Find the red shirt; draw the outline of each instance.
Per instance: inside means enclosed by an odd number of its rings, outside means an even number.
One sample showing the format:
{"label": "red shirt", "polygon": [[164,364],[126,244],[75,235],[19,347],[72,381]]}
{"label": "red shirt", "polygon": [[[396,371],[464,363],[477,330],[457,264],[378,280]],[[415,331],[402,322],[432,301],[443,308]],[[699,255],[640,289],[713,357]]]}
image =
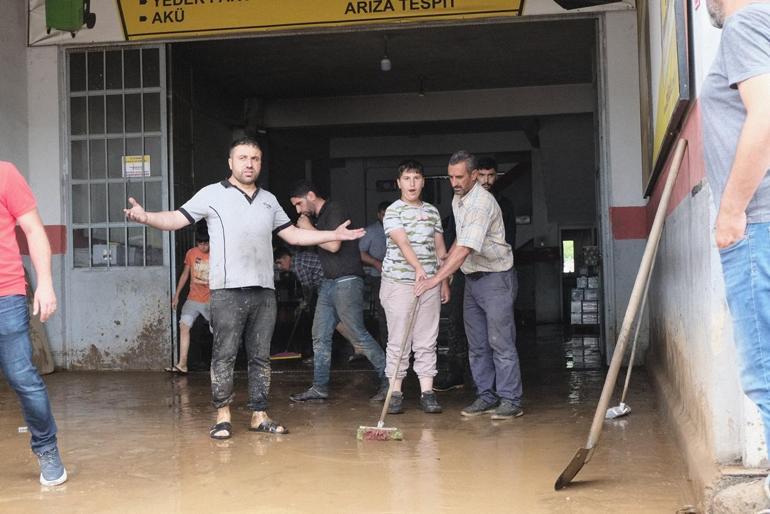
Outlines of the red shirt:
{"label": "red shirt", "polygon": [[15,229],[18,218],[36,208],[36,201],[28,184],[14,165],[8,162],[0,161],[0,296],[21,295],[26,295],[26,285],[22,260],[15,233]]}
{"label": "red shirt", "polygon": [[[190,287],[187,299],[202,303],[209,303],[210,291],[208,286],[209,274],[209,254],[202,251],[196,247],[189,249],[185,258],[185,265],[190,266]],[[206,282],[206,284],[196,283],[193,278]]]}

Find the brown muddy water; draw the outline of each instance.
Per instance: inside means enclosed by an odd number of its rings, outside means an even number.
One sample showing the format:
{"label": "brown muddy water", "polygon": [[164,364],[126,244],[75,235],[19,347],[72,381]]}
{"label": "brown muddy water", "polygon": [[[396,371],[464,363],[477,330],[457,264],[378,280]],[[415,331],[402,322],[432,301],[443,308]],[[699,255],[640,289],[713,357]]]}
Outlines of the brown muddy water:
{"label": "brown muddy water", "polygon": [[404,434],[403,442],[356,441],[357,426],[376,424],[380,408],[366,399],[372,391],[371,372],[351,370],[333,372],[332,398],[326,403],[292,404],[287,396],[306,387],[312,378],[307,365],[275,363],[270,414],[292,432],[281,437],[247,432],[250,413],[245,409],[246,375],[237,375],[232,440],[214,442],[207,434],[215,415],[209,401],[209,378],[205,372],[176,377],[161,373],[58,372],[46,378],[59,430],[60,447],[70,478],[64,486],[49,488],[39,486],[37,464],[28,447],[28,435],[17,431],[24,424],[15,397],[4,381],[0,383],[0,513],[180,512],[353,513],[586,513],[607,512],[672,513],[694,501],[680,453],[658,410],[643,371],[637,373],[627,400],[634,410],[627,418],[607,424],[597,451],[569,488],[556,492],[552,484],[586,438],[603,378],[602,371],[554,369],[525,373],[525,416],[511,421],[491,421],[488,416],[463,420],[458,411],[474,398],[468,388],[438,394],[445,413],[429,416],[418,410],[417,391],[407,388],[404,414],[388,418],[387,425],[400,427]]}

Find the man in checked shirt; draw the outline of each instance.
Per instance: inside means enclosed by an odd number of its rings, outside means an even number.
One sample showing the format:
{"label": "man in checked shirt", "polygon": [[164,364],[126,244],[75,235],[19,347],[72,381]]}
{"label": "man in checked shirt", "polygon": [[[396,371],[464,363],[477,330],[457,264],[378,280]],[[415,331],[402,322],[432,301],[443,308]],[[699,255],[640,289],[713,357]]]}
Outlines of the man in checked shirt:
{"label": "man in checked shirt", "polygon": [[[287,247],[280,247],[274,251],[275,266],[281,271],[293,273],[299,281],[302,289],[303,298],[300,306],[303,308],[296,312],[309,311],[315,302],[318,288],[323,277],[323,270],[317,253],[313,251],[303,250],[292,253]],[[351,331],[341,322],[336,327],[336,331],[352,344],[353,338]]]}

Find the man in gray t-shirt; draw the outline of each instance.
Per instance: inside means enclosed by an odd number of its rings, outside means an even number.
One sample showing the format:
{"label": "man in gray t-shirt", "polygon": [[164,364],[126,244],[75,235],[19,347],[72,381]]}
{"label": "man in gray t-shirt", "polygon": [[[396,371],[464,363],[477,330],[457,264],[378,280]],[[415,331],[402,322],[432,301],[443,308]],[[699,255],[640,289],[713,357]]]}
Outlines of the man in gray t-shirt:
{"label": "man in gray t-shirt", "polygon": [[256,140],[246,137],[234,141],[231,145],[228,162],[232,174],[226,180],[204,187],[177,211],[147,212],[132,198],[128,198],[131,208],[124,211],[128,220],[163,230],[176,230],[206,218],[210,239],[210,260],[209,285],[211,292],[210,309],[214,340],[211,365],[212,399],[217,411],[217,421],[208,434],[215,439],[229,439],[232,431],[230,405],[233,399],[233,374],[238,348],[244,342],[248,360],[249,409],[253,411],[249,431],[283,434],[289,431],[266,415],[270,380],[269,352],[277,311],[273,279],[272,235],[277,235],[289,244],[310,246],[334,241],[355,240],[364,234],[363,230],[347,230],[348,221],[331,230],[322,231],[301,229],[294,226],[273,195],[256,184],[261,168],[262,152]]}
{"label": "man in gray t-shirt", "polygon": [[770,3],[753,0],[708,0],[708,9],[715,26],[724,29],[714,62],[704,82],[701,98],[705,159],[708,179],[718,211],[715,236],[720,255],[728,304],[733,318],[734,336],[741,369],[740,377],[744,392],[757,404],[763,419],[766,439],[770,443],[770,357],[770,177],[768,173],[770,166]]}

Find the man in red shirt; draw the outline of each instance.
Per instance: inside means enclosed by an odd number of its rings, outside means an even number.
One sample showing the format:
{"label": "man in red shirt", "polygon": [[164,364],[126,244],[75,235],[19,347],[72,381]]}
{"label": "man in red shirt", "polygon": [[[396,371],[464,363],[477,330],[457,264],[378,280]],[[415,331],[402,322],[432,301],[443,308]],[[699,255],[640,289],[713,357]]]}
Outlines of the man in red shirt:
{"label": "man in red shirt", "polygon": [[39,461],[41,471],[40,484],[48,486],[59,485],[67,480],[67,473],[61,461],[56,438],[57,428],[52,413],[45,385],[32,362],[32,350],[29,333],[29,313],[26,300],[26,286],[21,256],[15,235],[15,229],[17,222],[26,235],[30,257],[36,273],[37,285],[34,295],[33,315],[39,315],[44,323],[55,311],[57,307],[51,272],[51,251],[45,230],[37,210],[35,199],[27,183],[13,164],[0,161],[0,368],[19,398],[24,417],[31,433],[31,446]]}
{"label": "man in red shirt", "polygon": [[180,294],[189,278],[190,282],[189,292],[179,317],[180,349],[178,362],[172,367],[165,368],[165,371],[173,373],[186,374],[188,370],[187,364],[191,329],[198,316],[203,316],[206,321],[210,323],[210,315],[209,264],[209,237],[207,233],[196,233],[196,247],[190,249],[186,254],[184,262],[184,268],[179,280],[176,291],[172,300],[172,308],[176,310]]}

